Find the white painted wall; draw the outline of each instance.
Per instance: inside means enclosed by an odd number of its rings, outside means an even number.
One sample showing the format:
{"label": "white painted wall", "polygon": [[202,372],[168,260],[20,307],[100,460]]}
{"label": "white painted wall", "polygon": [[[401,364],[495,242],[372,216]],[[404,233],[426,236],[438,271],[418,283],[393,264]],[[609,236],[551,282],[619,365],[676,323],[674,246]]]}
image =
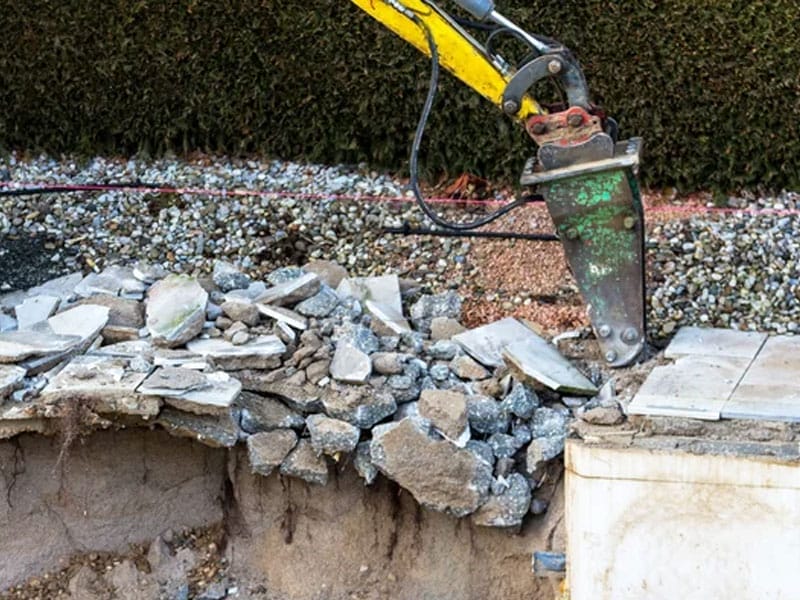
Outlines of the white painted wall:
{"label": "white painted wall", "polygon": [[570,439],[566,451],[566,510],[568,577],[571,600],[800,600],[800,464],[761,458],[691,454],[681,451],[654,451],[638,448],[601,448]]}

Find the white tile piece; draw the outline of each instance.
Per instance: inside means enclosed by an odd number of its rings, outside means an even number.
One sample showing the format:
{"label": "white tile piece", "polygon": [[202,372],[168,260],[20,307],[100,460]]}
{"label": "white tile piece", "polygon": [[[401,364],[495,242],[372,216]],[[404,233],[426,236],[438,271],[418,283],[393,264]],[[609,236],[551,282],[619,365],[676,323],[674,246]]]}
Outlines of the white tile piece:
{"label": "white tile piece", "polygon": [[522,340],[528,339],[532,336],[538,338],[534,332],[514,318],[509,317],[496,322],[467,331],[454,336],[451,339],[460,345],[470,355],[485,366],[496,367],[504,365],[502,353],[509,344]]}
{"label": "white tile piece", "polygon": [[682,327],[673,338],[664,353],[665,358],[679,358],[685,356],[703,356],[708,357],[715,356],[753,359],[756,355],[768,336],[764,333],[739,331],[731,329],[721,329],[690,327]]}
{"label": "white tile piece", "polygon": [[369,300],[387,307],[402,316],[402,303],[398,275],[391,274],[387,275],[374,277],[346,278],[342,280],[336,290],[340,296],[351,296],[363,302]]}
{"label": "white tile piece", "polygon": [[60,297],[48,295],[37,295],[28,297],[20,304],[15,307],[15,313],[17,320],[17,325],[18,329],[23,330],[28,329],[32,326],[49,318],[54,313],[61,301]]}
{"label": "white tile piece", "polygon": [[514,367],[524,375],[558,392],[579,395],[595,395],[599,389],[564,357],[559,352],[554,346],[531,331],[528,335],[525,339],[509,344],[503,352],[503,357],[510,367]]}
{"label": "white tile piece", "polygon": [[750,362],[750,358],[741,358],[686,356],[670,364],[656,367],[650,374],[626,410],[628,414],[683,417],[711,420],[719,420],[723,407],[742,378]]}

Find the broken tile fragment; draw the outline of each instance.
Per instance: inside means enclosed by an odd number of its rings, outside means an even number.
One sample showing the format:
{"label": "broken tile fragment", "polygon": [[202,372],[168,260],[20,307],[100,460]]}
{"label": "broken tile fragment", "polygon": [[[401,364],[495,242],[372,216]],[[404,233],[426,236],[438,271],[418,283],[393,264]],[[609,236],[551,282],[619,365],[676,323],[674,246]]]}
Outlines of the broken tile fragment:
{"label": "broken tile fragment", "polygon": [[317,274],[324,283],[334,289],[338,287],[342,280],[348,277],[347,270],[336,262],[325,260],[314,260],[302,266],[302,270],[306,272]]}
{"label": "broken tile fragment", "polygon": [[297,445],[297,436],[295,432],[289,429],[283,429],[259,433],[249,436],[247,440],[248,456],[252,471],[263,476],[269,476],[275,468],[279,467],[289,453]]}
{"label": "broken tile fragment", "polygon": [[260,303],[257,303],[253,306],[262,314],[279,322],[283,322],[296,329],[301,330],[306,330],[308,326],[308,319],[302,315],[292,310],[283,307]]}
{"label": "broken tile fragment", "polygon": [[10,365],[0,364],[0,403],[12,393],[22,382],[26,374],[26,370],[20,367]]}
{"label": "broken tile fragment", "polygon": [[195,339],[187,344],[187,349],[196,354],[212,359],[214,364],[219,368],[225,370],[256,369],[271,369],[279,366],[280,356],[286,352],[286,346],[274,335],[256,336],[245,344],[237,345],[220,338],[208,339]]}
{"label": "broken tile fragment", "polygon": [[47,319],[53,315],[61,301],[60,297],[47,295],[35,295],[27,298],[20,304],[15,307],[15,314],[17,321],[17,328],[21,330],[31,329],[30,327]]}
{"label": "broken tile fragment", "polygon": [[382,276],[357,278],[346,278],[341,281],[336,290],[339,295],[343,297],[347,296],[352,297],[362,302],[371,301],[377,305],[385,306],[395,314],[402,315],[402,303],[399,282],[397,275],[390,274]]}
{"label": "broken tile fragment", "polygon": [[263,292],[256,300],[259,303],[272,304],[280,306],[293,305],[306,299],[314,295],[319,291],[321,284],[320,278],[315,273],[305,273],[296,278],[274,286]]}
{"label": "broken tile fragment", "polygon": [[316,453],[312,447],[310,441],[306,439],[301,439],[280,466],[280,473],[284,475],[290,476],[302,479],[310,483],[320,485],[326,485],[328,478],[328,466],[324,457]]}
{"label": "broken tile fragment", "polygon": [[529,336],[525,339],[508,345],[502,353],[510,368],[515,369],[521,380],[540,383],[559,393],[591,396],[597,394],[598,388],[565,358],[558,351],[554,346],[530,331]]}
{"label": "broken tile fragment", "polygon": [[47,332],[29,331],[11,331],[0,334],[0,363],[17,363],[29,357],[65,352],[80,342],[81,338],[77,336],[64,336]]}
{"label": "broken tile fragment", "polygon": [[519,340],[529,339],[530,334],[535,335],[532,331],[516,319],[510,317],[452,336],[452,340],[460,344],[465,351],[483,365],[489,367],[499,367],[505,365],[502,354],[509,344]]}
{"label": "broken tile fragment", "polygon": [[224,372],[207,373],[184,368],[162,367],[155,370],[139,387],[137,391],[141,394],[158,397],[168,404],[186,412],[216,415],[227,413],[241,390],[241,383]]}
{"label": "broken tile fragment", "polygon": [[209,294],[201,287],[196,279],[183,275],[171,275],[154,284],[149,290],[146,305],[146,324],[155,344],[168,347],[180,346],[199,335],[205,321],[205,312]]}
{"label": "broken tile fragment", "polygon": [[365,307],[372,317],[373,320],[371,326],[377,334],[387,336],[398,335],[412,330],[407,320],[403,317],[402,313],[397,311],[394,307],[376,302],[372,300],[366,300]]}

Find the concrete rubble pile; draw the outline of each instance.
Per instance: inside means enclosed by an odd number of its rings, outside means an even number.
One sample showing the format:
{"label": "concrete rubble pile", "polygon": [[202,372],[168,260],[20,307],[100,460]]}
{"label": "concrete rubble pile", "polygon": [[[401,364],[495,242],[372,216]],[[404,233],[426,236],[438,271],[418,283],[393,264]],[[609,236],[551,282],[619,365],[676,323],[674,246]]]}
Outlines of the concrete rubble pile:
{"label": "concrete rubble pile", "polygon": [[409,491],[423,505],[485,526],[518,527],[527,513],[544,510],[534,497],[551,461],[561,454],[571,418],[579,412],[619,413],[612,393],[610,399],[545,341],[524,324],[511,318],[467,331],[459,322],[462,301],[455,292],[423,296],[393,275],[353,279],[336,263],[316,261],[302,267],[277,268],[262,281],[254,281],[230,264],[218,262],[208,280],[169,274],[154,265],[112,266],[99,273],[69,275],[27,290],[0,295],[0,440],[25,432],[56,434],[70,416],[77,414],[92,427],[156,426],[215,447],[246,446],[252,470],[265,476],[275,472],[324,486],[332,469],[351,463],[368,485],[381,473]]}

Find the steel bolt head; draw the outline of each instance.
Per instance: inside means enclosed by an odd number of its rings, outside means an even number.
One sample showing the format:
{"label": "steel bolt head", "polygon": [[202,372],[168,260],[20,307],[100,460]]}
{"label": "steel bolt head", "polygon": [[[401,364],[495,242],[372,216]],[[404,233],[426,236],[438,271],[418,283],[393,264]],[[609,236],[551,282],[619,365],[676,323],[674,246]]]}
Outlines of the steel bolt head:
{"label": "steel bolt head", "polygon": [[503,111],[507,114],[512,115],[517,113],[519,109],[519,106],[517,102],[513,100],[508,100],[503,103]]}
{"label": "steel bolt head", "polygon": [[531,129],[534,135],[539,135],[543,134],[547,132],[547,125],[543,122],[539,121],[539,122],[534,123]]}
{"label": "steel bolt head", "polygon": [[625,343],[632,344],[638,341],[639,335],[636,329],[632,328],[627,328],[622,335],[622,339]]}
{"label": "steel bolt head", "polygon": [[569,228],[566,232],[566,237],[571,240],[575,240],[579,237],[579,233],[577,229],[573,228]]}
{"label": "steel bolt head", "polygon": [[597,334],[598,332],[599,337],[603,338],[607,338],[611,335],[612,331],[609,325],[603,325],[598,328]]}
{"label": "steel bolt head", "polygon": [[549,72],[554,75],[559,73],[562,69],[562,65],[560,61],[554,59],[548,63],[547,67]]}
{"label": "steel bolt head", "polygon": [[606,361],[610,363],[615,361],[617,358],[617,353],[613,350],[608,350],[610,351],[606,352],[605,357]]}
{"label": "steel bolt head", "polygon": [[570,127],[580,127],[583,123],[583,118],[580,114],[574,113],[567,117],[567,122]]}
{"label": "steel bolt head", "polygon": [[632,229],[636,226],[636,221],[635,217],[631,216],[628,216],[624,218],[623,222],[623,226],[627,229]]}

